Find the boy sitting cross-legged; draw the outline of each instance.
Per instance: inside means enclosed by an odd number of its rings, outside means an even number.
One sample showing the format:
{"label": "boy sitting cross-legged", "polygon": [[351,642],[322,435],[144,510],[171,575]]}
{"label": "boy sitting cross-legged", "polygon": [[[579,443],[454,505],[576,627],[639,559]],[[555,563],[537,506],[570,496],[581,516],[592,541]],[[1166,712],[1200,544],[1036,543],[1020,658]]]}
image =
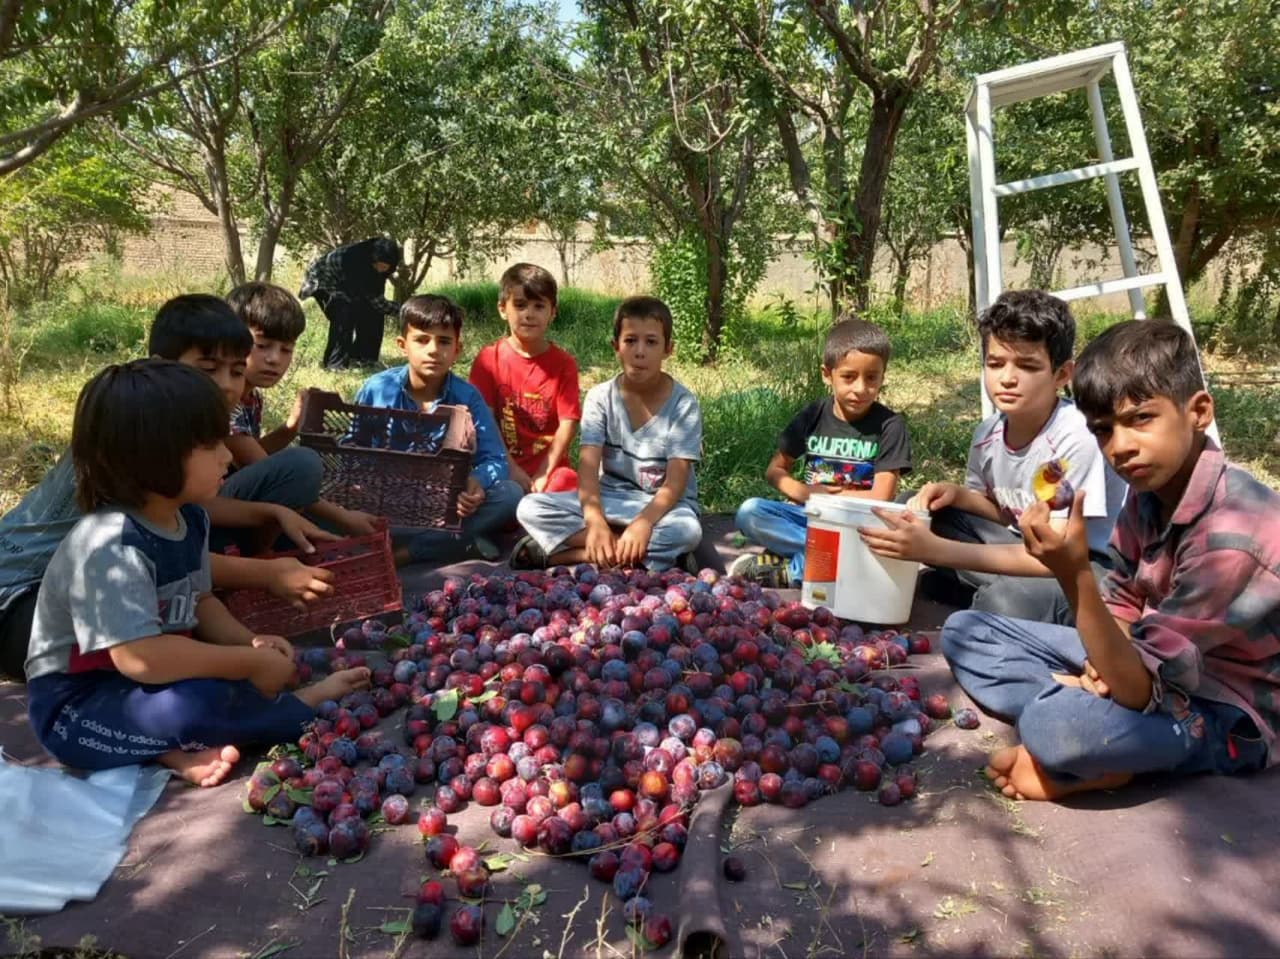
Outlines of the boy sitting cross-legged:
{"label": "boy sitting cross-legged", "polygon": [[[921,579],[922,589],[948,601],[1017,618],[1069,624],[1072,613],[1066,597],[1046,568],[1024,550],[1017,517],[1037,500],[1037,488],[1044,492],[1057,485],[1042,481],[1045,474],[1088,493],[1084,512],[1092,560],[1101,575],[1109,564],[1106,543],[1125,498],[1124,484],[1105,462],[1078,408],[1058,393],[1071,380],[1075,324],[1066,303],[1040,290],[1007,291],[979,317],[984,383],[997,411],[978,426],[970,448],[965,484],[927,483],[910,503],[932,513],[931,528],[919,523],[911,512],[878,514],[888,528],[863,528],[860,535],[873,551],[886,557],[927,563],[934,569]],[[1067,505],[1054,503],[1051,522],[1060,530],[1066,523]]]}
{"label": "boy sitting cross-legged", "polygon": [[942,632],[942,648],[959,683],[982,707],[1015,723],[1022,744],[993,753],[986,773],[1005,794],[1014,798],[1053,799],[1078,791],[1115,787],[1144,772],[1235,773],[1256,770],[1280,760],[1275,733],[1280,722],[1280,496],[1231,463],[1205,433],[1215,415],[1189,334],[1170,322],[1147,320],[1121,323],[1101,335],[1082,352],[1072,381],[1077,402],[1108,461],[1129,485],[1130,495],[1110,537],[1114,568],[1100,583],[1091,565],[1085,491],[1076,491],[1065,530],[1052,525],[1044,502],[1030,507],[1022,515],[1025,547],[1056,576],[1075,614],[1076,629],[969,611],[952,614]]}
{"label": "boy sitting cross-legged", "polygon": [[579,464],[579,486],[576,492],[530,494],[521,500],[517,516],[529,535],[516,545],[510,562],[513,568],[538,568],[551,564],[590,562],[602,566],[645,566],[654,571],[667,570],[701,541],[694,467],[701,457],[702,421],[697,398],[661,368],[672,352],[672,314],[661,300],[643,295],[624,299],[615,312],[613,346],[623,372],[589,391],[583,408]]}
{"label": "boy sitting cross-legged", "polygon": [[417,295],[406,300],[401,308],[401,332],[396,341],[408,361],[405,365],[384,370],[365,381],[354,400],[356,404],[393,409],[431,412],[440,404],[461,405],[469,409],[476,432],[476,448],[466,488],[458,497],[458,512],[462,519],[461,531],[429,530],[414,532],[407,545],[396,548],[397,564],[432,562],[442,564],[459,560],[473,552],[488,559],[497,559],[497,548],[486,535],[504,528],[513,521],[522,490],[509,478],[506,453],[493,416],[478,390],[450,371],[461,353],[463,312],[455,303],[442,295]]}
{"label": "boy sitting cross-legged", "polygon": [[[847,315],[831,329],[824,346],[822,377],[832,394],[801,409],[779,436],[777,449],[766,468],[766,480],[788,499],[783,502],[760,498],[747,499],[737,511],[736,526],[749,541],[764,546],[765,553],[740,555],[728,572],[774,588],[798,587],[804,578],[807,523],[804,506],[812,492],[892,501],[900,476],[911,470],[910,445],[905,418],[877,402],[890,353],[889,339],[877,325]],[[792,469],[797,460],[803,460],[803,480],[792,477]]]}
{"label": "boy sitting cross-legged", "polygon": [[[313,451],[289,446],[297,434],[305,391],[300,391],[286,422],[266,435],[262,435],[263,390],[278,384],[287,372],[292,362],[296,342],[305,330],[305,316],[301,306],[291,293],[277,286],[261,282],[249,282],[234,289],[227,295],[227,302],[248,328],[253,340],[245,369],[246,387],[231,416],[231,435],[226,442],[237,470],[229,485],[233,493],[244,491],[246,476],[256,464],[297,457],[319,465],[319,458]],[[318,480],[310,501],[297,506],[313,518],[353,536],[369,535],[376,530],[377,518],[362,511],[348,509],[319,498]]]}
{"label": "boy sitting cross-legged", "polygon": [[[300,607],[332,592],[332,572],[285,557],[257,559],[224,555],[221,550],[232,541],[243,544],[242,552],[251,552],[254,543],[269,543],[282,534],[304,550],[313,551],[312,541],[337,538],[308,521],[288,505],[315,498],[323,471],[314,451],[299,449],[255,466],[233,482],[245,484],[239,489],[228,483],[203,506],[211,519],[215,548],[211,563],[214,586],[226,589],[262,587]],[[31,635],[37,589],[56,548],[79,519],[71,457],[68,452],[12,510],[0,519],[0,676],[21,677]],[[157,312],[150,331],[149,346],[151,353],[196,368],[213,380],[231,411],[244,391],[246,358],[252,343],[249,332],[224,301],[208,294],[188,294],[169,299]]]}
{"label": "boy sitting cross-legged", "polygon": [[369,684],[364,667],[338,672],[294,694],[283,691],[296,674],[292,648],[281,636],[257,636],[236,621],[212,594],[207,514],[199,504],[214,499],[231,458],[223,443],[228,430],[228,409],[215,383],[189,366],[162,360],[142,360],[106,368],[86,385],[77,400],[71,443],[78,503],[85,513],[55,552],[39,590],[26,673],[29,718],[38,740],[59,762],[85,769],[103,769],[156,760],[196,785],[213,786],[225,780],[242,744],[291,742],[314,717],[318,704]]}
{"label": "boy sitting cross-legged", "polygon": [[568,451],[581,416],[578,371],[574,357],[547,339],[547,330],[557,310],[557,283],[547,269],[521,262],[507,269],[501,277],[498,309],[509,328],[510,334],[481,349],[472,364],[468,380],[478,389],[493,412],[506,445],[511,478],[526,492],[563,492],[577,489],[577,475],[568,463]]}

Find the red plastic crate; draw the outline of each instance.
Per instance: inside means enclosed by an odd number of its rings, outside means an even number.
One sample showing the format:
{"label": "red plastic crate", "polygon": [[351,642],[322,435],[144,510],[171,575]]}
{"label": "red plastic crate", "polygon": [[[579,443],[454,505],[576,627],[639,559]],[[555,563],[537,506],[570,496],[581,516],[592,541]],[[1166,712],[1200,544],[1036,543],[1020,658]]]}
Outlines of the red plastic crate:
{"label": "red plastic crate", "polygon": [[331,570],[334,575],[334,594],[308,604],[306,610],[299,610],[264,589],[245,589],[232,591],[224,596],[224,603],[237,620],[255,633],[293,636],[316,630],[330,630],[335,626],[403,609],[401,585],[394,566],[389,530],[384,523],[379,531],[371,535],[315,544],[315,552],[308,554],[298,550],[266,554],[260,558],[293,557],[305,564]]}
{"label": "red plastic crate", "polygon": [[457,511],[457,496],[466,488],[475,444],[475,429],[469,412],[464,406],[442,405],[431,413],[346,404],[336,392],[310,391],[305,399],[299,435],[301,445],[317,450],[325,467],[320,496],[344,507],[386,517],[394,527],[458,529],[462,523]]}

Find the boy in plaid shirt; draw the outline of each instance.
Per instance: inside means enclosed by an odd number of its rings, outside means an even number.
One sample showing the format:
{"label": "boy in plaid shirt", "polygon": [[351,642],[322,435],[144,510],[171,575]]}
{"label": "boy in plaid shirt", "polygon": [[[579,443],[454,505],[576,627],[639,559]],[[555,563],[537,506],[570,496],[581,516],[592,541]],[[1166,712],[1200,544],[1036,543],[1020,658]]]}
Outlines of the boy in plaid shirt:
{"label": "boy in plaid shirt", "polygon": [[1080,356],[1072,383],[1076,400],[1109,463],[1129,484],[1130,494],[1110,539],[1114,569],[1099,583],[1090,567],[1080,491],[1076,492],[1067,526],[1060,534],[1049,525],[1047,504],[1038,503],[1024,512],[1020,521],[1028,551],[1053,571],[1071,603],[1077,626],[1073,629],[969,611],[950,616],[942,633],[942,647],[960,684],[986,710],[1014,721],[1022,744],[999,750],[991,756],[986,773],[1008,797],[1053,800],[1078,791],[1117,787],[1140,773],[1241,773],[1280,761],[1275,732],[1280,724],[1280,495],[1229,462],[1205,432],[1214,419],[1213,400],[1205,390],[1194,346],[1188,333],[1172,323],[1151,320],[1122,323],[1101,334]]}

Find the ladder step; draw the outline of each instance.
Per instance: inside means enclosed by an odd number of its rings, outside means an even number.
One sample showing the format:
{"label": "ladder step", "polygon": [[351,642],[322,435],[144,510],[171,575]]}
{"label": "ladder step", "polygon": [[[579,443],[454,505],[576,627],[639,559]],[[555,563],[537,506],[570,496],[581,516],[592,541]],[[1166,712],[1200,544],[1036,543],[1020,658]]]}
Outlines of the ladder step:
{"label": "ladder step", "polygon": [[1168,282],[1166,274],[1162,272],[1107,280],[1096,283],[1054,292],[1052,295],[1064,301],[1069,301],[1154,286],[1162,285]]}
{"label": "ladder step", "polygon": [[992,190],[995,196],[1004,197],[1064,185],[1135,170],[1139,168],[1139,160],[1131,157],[1086,166],[1071,170],[1058,172],[997,185]]}

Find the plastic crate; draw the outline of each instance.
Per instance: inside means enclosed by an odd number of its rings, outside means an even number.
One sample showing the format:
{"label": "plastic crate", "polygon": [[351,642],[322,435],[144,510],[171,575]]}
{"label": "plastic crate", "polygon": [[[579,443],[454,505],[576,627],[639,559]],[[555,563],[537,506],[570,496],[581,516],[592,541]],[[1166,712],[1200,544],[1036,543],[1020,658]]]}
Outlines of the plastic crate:
{"label": "plastic crate", "polygon": [[300,610],[263,589],[240,589],[223,595],[224,603],[237,620],[255,633],[294,636],[316,630],[330,630],[335,626],[403,609],[401,585],[393,561],[389,529],[384,525],[374,534],[331,542],[316,542],[313,554],[297,550],[266,554],[259,558],[292,557],[307,565],[328,569],[334,573],[334,594],[308,604],[305,610]]}
{"label": "plastic crate", "polygon": [[386,517],[393,527],[456,529],[462,524],[457,512],[458,495],[466,488],[475,444],[475,431],[469,410],[461,406],[442,405],[430,413],[347,404],[336,392],[310,391],[305,399],[299,434],[300,443],[318,452],[325,466],[320,496],[344,507]]}

